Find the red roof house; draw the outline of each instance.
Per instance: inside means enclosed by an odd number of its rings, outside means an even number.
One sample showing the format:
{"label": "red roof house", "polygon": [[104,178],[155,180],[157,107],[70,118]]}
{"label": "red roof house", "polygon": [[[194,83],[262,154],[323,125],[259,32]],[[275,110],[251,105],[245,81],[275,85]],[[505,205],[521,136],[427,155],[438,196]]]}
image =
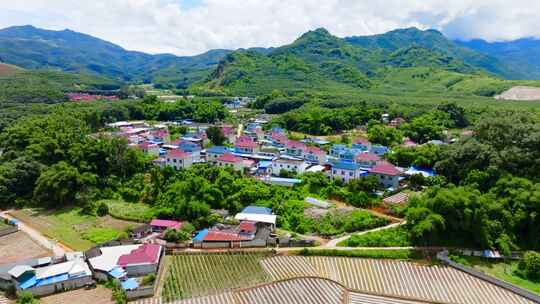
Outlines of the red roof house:
{"label": "red roof house", "polygon": [[359,161],[371,161],[375,162],[380,161],[380,157],[373,153],[368,152],[364,153],[361,153],[357,155],[356,160]]}
{"label": "red roof house", "polygon": [[153,227],[164,229],[170,228],[173,229],[179,229],[182,227],[183,223],[181,222],[170,220],[153,219],[150,224]]}
{"label": "red roof house", "polygon": [[256,223],[252,221],[242,221],[239,226],[239,229],[241,233],[255,233],[257,230]]}
{"label": "red roof house", "polygon": [[369,173],[379,174],[383,175],[396,176],[400,174],[399,170],[396,167],[390,163],[385,161],[382,161],[377,163],[374,167],[370,169]]}
{"label": "red roof house", "polygon": [[121,255],[118,260],[118,265],[124,267],[132,265],[153,264],[157,264],[159,261],[161,253],[161,246],[156,244],[144,244],[130,252],[129,254]]}
{"label": "red roof house", "polygon": [[235,145],[236,147],[243,148],[256,148],[257,146],[257,145],[251,137],[247,136],[241,136],[236,140]]}
{"label": "red roof house", "polygon": [[206,241],[212,242],[245,241],[249,241],[250,239],[246,237],[243,237],[233,232],[220,231],[214,230],[209,230],[207,234],[205,235],[203,240]]}
{"label": "red roof house", "polygon": [[243,159],[239,157],[237,157],[230,153],[224,153],[215,160],[228,163],[239,163],[243,161]]}
{"label": "red roof house", "polygon": [[306,154],[325,155],[325,151],[318,147],[312,146],[306,146],[305,151]]}
{"label": "red roof house", "polygon": [[179,149],[171,149],[173,150],[169,150],[166,155],[168,159],[169,158],[173,158],[182,159],[189,157],[189,154]]}

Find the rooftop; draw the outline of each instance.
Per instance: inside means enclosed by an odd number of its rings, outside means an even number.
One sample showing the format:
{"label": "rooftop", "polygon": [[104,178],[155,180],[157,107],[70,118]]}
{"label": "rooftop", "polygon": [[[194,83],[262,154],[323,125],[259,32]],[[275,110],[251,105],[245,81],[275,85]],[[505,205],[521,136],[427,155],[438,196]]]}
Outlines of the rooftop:
{"label": "rooftop", "polygon": [[225,153],[217,158],[218,161],[230,163],[238,163],[243,161],[243,159],[239,157],[237,157],[230,153]]}
{"label": "rooftop", "polygon": [[380,157],[377,155],[373,153],[367,152],[363,153],[361,153],[356,156],[357,161],[358,160],[367,161],[380,161]]}
{"label": "rooftop", "polygon": [[249,207],[245,207],[242,211],[242,213],[261,214],[272,214],[272,209],[266,207],[256,206],[247,206]]}
{"label": "rooftop", "polygon": [[183,223],[178,221],[171,220],[153,219],[150,223],[151,226],[166,228],[180,229],[181,228]]}
{"label": "rooftop", "polygon": [[358,170],[360,169],[360,165],[356,164],[358,163],[343,161],[340,161],[332,163],[332,167],[333,169],[346,170],[353,171]]}
{"label": "rooftop", "polygon": [[381,174],[385,175],[396,176],[400,174],[399,170],[393,165],[392,164],[385,161],[382,161],[377,163],[374,167],[370,169],[370,173]]}
{"label": "rooftop", "polygon": [[166,157],[177,158],[186,158],[190,155],[189,154],[179,149],[171,149],[173,150],[169,150],[166,155],[168,156]]}
{"label": "rooftop", "polygon": [[125,254],[119,257],[117,264],[120,266],[123,266],[139,264],[154,264],[158,263],[160,257],[161,251],[161,246],[156,244],[142,244],[139,248],[135,249],[128,254]]}
{"label": "rooftop", "polygon": [[250,136],[242,136],[238,138],[235,143],[235,146],[243,148],[255,148],[257,145]]}
{"label": "rooftop", "polygon": [[238,235],[238,234],[231,232],[220,231],[214,230],[208,230],[208,231],[202,240],[207,241],[240,241],[249,240],[249,238],[243,237]]}

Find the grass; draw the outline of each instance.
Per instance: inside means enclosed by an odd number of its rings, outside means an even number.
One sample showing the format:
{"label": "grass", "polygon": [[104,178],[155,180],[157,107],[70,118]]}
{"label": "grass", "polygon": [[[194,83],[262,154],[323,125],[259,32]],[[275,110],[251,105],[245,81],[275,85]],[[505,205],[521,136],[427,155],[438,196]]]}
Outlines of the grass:
{"label": "grass", "polygon": [[348,239],[338,243],[338,246],[349,247],[403,247],[412,246],[409,237],[407,230],[402,227],[397,227],[395,228],[381,230],[360,235],[353,235]]}
{"label": "grass", "polygon": [[119,200],[103,200],[97,203],[103,202],[106,203],[109,209],[109,214],[113,217],[119,219],[131,221],[142,222],[147,222],[154,218],[154,213],[153,209],[149,206],[141,203],[130,203]]}
{"label": "grass", "polygon": [[86,250],[100,242],[107,241],[114,238],[131,226],[135,226],[135,223],[115,219],[108,216],[104,217],[99,217],[82,214],[80,208],[74,208],[72,209],[51,210],[31,209],[24,209],[13,211],[12,215],[52,239],[56,240],[69,247],[75,250]]}
{"label": "grass", "polygon": [[421,260],[425,258],[421,252],[416,250],[403,249],[389,250],[364,250],[360,249],[350,250],[322,249],[309,249],[305,248],[297,251],[290,252],[293,254],[305,256],[324,256],[347,257],[361,258],[384,259],[413,260]]}
{"label": "grass", "polygon": [[178,299],[200,296],[217,293],[223,291],[241,287],[252,286],[259,283],[269,281],[269,278],[260,264],[260,260],[268,256],[266,253],[238,253],[216,254],[206,253],[204,254],[184,254],[171,257],[171,263],[165,278],[163,289],[161,296],[167,301]]}
{"label": "grass", "polygon": [[469,265],[478,270],[502,280],[520,287],[540,295],[540,282],[535,282],[524,278],[516,274],[515,271],[517,268],[518,261],[512,261],[508,263],[501,261],[490,261],[477,257],[462,257],[467,261]]}

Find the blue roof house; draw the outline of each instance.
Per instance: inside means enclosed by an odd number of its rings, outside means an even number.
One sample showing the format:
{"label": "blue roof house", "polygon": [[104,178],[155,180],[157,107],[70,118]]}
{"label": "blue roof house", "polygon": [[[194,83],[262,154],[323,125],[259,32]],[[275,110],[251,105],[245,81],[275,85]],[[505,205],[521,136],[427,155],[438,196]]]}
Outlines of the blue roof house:
{"label": "blue roof house", "polygon": [[271,215],[272,213],[272,209],[266,207],[256,206],[248,206],[243,209],[241,213],[252,214],[264,214]]}
{"label": "blue roof house", "polygon": [[368,172],[362,169],[360,165],[354,162],[342,161],[336,161],[338,162],[331,163],[331,167],[330,174],[332,178],[338,180],[342,181],[346,183],[358,178],[363,177],[368,175]]}

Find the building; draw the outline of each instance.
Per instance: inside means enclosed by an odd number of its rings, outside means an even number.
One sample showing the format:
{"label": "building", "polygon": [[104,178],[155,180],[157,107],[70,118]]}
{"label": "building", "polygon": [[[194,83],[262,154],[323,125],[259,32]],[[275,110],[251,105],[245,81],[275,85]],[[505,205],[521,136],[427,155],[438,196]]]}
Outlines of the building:
{"label": "building", "polygon": [[137,146],[140,150],[146,154],[153,156],[158,157],[160,153],[160,148],[158,144],[146,141]]}
{"label": "building", "polygon": [[242,210],[242,212],[237,214],[234,218],[242,222],[246,221],[249,222],[256,223],[254,224],[260,223],[274,229],[276,224],[277,216],[272,213],[272,209],[264,207],[256,206],[248,206]]}
{"label": "building", "polygon": [[223,126],[221,129],[222,132],[228,143],[233,144],[235,143],[237,135],[236,131],[233,127],[229,126]]}
{"label": "building", "polygon": [[159,233],[163,232],[167,229],[181,229],[184,223],[172,220],[153,219],[150,223],[151,230],[154,232],[158,232]]}
{"label": "building", "polygon": [[250,239],[250,240],[255,238],[255,235],[257,231],[257,223],[250,221],[241,221],[239,225],[239,235],[246,238]]}
{"label": "building", "polygon": [[372,145],[369,150],[371,152],[377,155],[382,156],[388,153],[389,149],[388,147],[381,145]]}
{"label": "building", "polygon": [[305,161],[311,164],[318,164],[316,165],[324,164],[326,161],[326,152],[323,150],[317,147],[311,146],[307,146],[304,150],[304,152],[303,157]]}
{"label": "building", "polygon": [[88,259],[89,264],[94,272],[94,277],[99,280],[107,280],[110,278],[122,278],[126,276],[140,276],[155,272],[156,274],[163,251],[161,246],[156,244],[135,244],[133,245],[126,245],[106,247],[97,248],[98,252],[96,256]]}
{"label": "building", "polygon": [[399,185],[399,177],[400,173],[398,169],[393,165],[385,161],[380,161],[373,167],[369,170],[369,174],[377,177],[380,185],[386,188],[390,188],[397,189]]}
{"label": "building", "polygon": [[258,146],[257,144],[251,137],[243,135],[238,138],[235,143],[235,152],[241,154],[254,154],[259,151],[258,150]]}
{"label": "building", "polygon": [[334,158],[336,158],[340,160],[345,161],[353,162],[356,156],[359,154],[364,152],[364,150],[355,148],[350,148],[344,145],[340,144],[336,144],[331,147],[330,151],[330,155]]}
{"label": "building", "polygon": [[216,163],[217,158],[225,154],[225,153],[229,153],[231,152],[228,147],[222,146],[215,146],[208,148],[206,151],[207,162]]}
{"label": "building", "polygon": [[285,145],[285,153],[287,156],[299,158],[303,158],[304,152],[305,148],[306,150],[306,145],[301,142],[292,140],[288,140]]}
{"label": "building", "polygon": [[164,157],[165,161],[165,165],[170,166],[178,170],[188,168],[192,166],[196,159],[194,155],[183,151],[179,149],[173,149],[168,151]]}
{"label": "building", "polygon": [[34,267],[27,265],[18,265],[12,268],[8,273],[12,279],[12,283],[15,287],[17,291],[26,291],[31,293],[35,296],[45,296],[59,292],[84,287],[85,285],[93,283],[92,272],[82,257],[77,258],[63,262],[49,265],[42,267]]}
{"label": "building", "polygon": [[225,153],[216,159],[216,165],[220,167],[228,167],[232,168],[236,171],[243,171],[250,168],[255,164],[254,161],[241,158],[241,157],[234,156],[233,154],[229,153]]}
{"label": "building", "polygon": [[297,174],[303,174],[310,165],[301,159],[288,158],[282,157],[278,157],[272,161],[272,174],[278,176],[283,171],[292,173]]}
{"label": "building", "polygon": [[358,149],[364,151],[369,151],[371,144],[367,139],[363,138],[357,138],[352,145],[352,148]]}
{"label": "building", "polygon": [[361,166],[366,168],[370,168],[376,165],[377,162],[381,160],[379,156],[373,153],[369,152],[363,152],[365,153],[358,154],[356,157],[355,161]]}
{"label": "building", "polygon": [[[252,241],[252,239],[248,237],[240,235],[237,231],[225,231],[210,229],[204,229],[199,231],[196,236],[192,239],[194,248],[241,248],[243,243]],[[263,243],[266,245],[266,242]]]}
{"label": "building", "polygon": [[330,176],[333,179],[339,180],[346,183],[350,182],[352,180],[367,176],[367,171],[363,170],[361,166],[354,162],[338,161],[331,164]]}
{"label": "building", "polygon": [[288,142],[288,138],[286,134],[285,133],[274,130],[265,136],[265,139],[271,142],[273,146],[280,148],[284,148],[286,143]]}

